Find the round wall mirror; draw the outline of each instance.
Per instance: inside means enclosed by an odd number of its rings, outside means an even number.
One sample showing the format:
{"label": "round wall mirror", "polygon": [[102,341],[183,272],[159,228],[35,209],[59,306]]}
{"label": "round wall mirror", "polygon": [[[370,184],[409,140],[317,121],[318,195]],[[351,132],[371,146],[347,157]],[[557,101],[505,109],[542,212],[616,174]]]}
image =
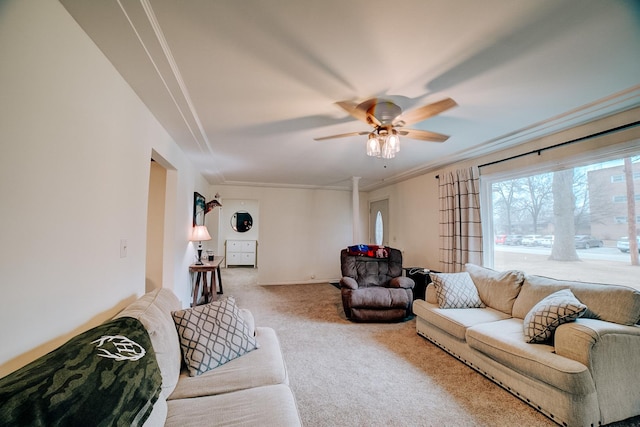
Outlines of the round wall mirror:
{"label": "round wall mirror", "polygon": [[252,225],[252,216],[248,212],[244,211],[237,211],[232,215],[231,220],[231,225],[234,230],[238,232],[245,232],[251,229]]}

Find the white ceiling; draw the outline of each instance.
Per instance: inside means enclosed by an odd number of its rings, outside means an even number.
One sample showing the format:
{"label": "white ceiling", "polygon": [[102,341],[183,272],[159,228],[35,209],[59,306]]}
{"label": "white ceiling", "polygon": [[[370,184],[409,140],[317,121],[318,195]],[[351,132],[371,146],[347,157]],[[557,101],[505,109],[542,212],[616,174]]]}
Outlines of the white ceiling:
{"label": "white ceiling", "polygon": [[[361,189],[373,189],[469,157],[501,149],[568,126],[640,104],[640,3],[636,1],[564,0],[320,0],[101,0],[60,0],[64,6],[100,48],[211,184],[236,184],[294,186],[313,188],[351,188],[351,176],[359,176]],[[315,137],[370,129],[367,125],[349,116],[333,103],[347,100],[360,101],[373,97],[382,97],[394,101],[406,111],[446,97],[454,98],[460,106],[410,127],[452,135],[444,144],[402,139],[400,152],[394,159],[384,160],[365,156],[366,135],[316,142]]]}

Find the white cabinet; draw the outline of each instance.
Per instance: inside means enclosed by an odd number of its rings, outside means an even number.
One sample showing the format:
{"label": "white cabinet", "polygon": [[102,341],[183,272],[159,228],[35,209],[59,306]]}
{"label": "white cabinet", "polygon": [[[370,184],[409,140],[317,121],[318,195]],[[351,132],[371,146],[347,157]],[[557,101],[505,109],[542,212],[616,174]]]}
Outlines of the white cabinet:
{"label": "white cabinet", "polygon": [[226,240],[226,266],[237,265],[250,265],[255,267],[257,266],[256,257],[256,253],[257,241],[253,240]]}

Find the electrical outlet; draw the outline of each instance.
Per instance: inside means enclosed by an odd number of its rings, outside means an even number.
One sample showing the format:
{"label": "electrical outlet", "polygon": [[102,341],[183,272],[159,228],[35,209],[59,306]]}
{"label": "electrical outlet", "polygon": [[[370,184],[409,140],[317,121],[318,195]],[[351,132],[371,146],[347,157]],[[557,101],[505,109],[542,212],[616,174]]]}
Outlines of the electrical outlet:
{"label": "electrical outlet", "polygon": [[127,246],[128,248],[127,240],[125,239],[121,239],[120,242],[120,257],[122,258],[127,257]]}

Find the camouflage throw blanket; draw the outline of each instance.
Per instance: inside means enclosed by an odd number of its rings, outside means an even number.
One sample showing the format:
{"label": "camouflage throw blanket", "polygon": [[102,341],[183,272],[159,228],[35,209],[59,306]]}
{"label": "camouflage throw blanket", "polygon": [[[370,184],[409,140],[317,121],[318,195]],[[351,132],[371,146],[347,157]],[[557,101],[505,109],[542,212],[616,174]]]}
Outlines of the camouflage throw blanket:
{"label": "camouflage throw blanket", "polygon": [[149,415],[160,394],[162,381],[160,372],[148,333],[137,319],[125,317],[109,321],[73,338],[57,349],[5,377],[0,380],[0,426],[133,426],[142,425]]}

